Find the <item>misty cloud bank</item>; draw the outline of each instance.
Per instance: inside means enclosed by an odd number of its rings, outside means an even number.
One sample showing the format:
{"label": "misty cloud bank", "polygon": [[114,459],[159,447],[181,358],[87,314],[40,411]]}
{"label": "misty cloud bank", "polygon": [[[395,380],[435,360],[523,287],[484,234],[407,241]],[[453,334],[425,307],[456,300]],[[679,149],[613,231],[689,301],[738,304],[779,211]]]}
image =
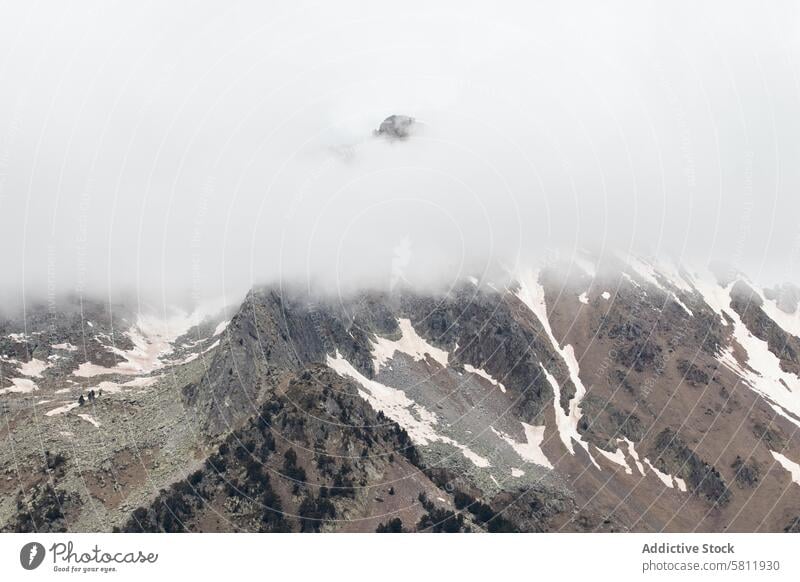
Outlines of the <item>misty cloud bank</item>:
{"label": "misty cloud bank", "polygon": [[[359,286],[438,285],[464,275],[498,274],[554,250],[611,249],[700,261],[715,259],[733,262],[764,283],[799,279],[800,154],[798,8],[791,3],[668,3],[658,8],[642,3],[554,3],[523,8],[512,3],[483,5],[367,2],[235,4],[193,3],[167,8],[158,4],[69,6],[55,2],[32,6],[20,1],[8,7],[0,26],[0,295],[12,304],[25,294],[130,292],[158,302],[238,295],[257,282],[292,281],[331,291]],[[417,121],[409,139],[390,140],[373,132],[391,114],[411,115]]]}

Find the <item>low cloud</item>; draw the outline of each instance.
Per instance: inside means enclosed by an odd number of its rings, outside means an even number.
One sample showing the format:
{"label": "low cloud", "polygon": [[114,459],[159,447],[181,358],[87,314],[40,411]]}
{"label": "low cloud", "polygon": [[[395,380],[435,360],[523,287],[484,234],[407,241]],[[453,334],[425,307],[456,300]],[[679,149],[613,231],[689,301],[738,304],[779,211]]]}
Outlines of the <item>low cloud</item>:
{"label": "low cloud", "polygon": [[[96,5],[83,8],[18,3],[0,23],[0,136],[0,229],[2,240],[0,291],[7,305],[27,296],[74,292],[104,296],[131,293],[149,302],[195,301],[201,298],[238,295],[254,284],[281,281],[306,284],[328,292],[402,284],[440,286],[465,275],[497,275],[556,250],[611,249],[701,261],[713,258],[734,263],[766,282],[798,278],[798,150],[796,9],[790,4],[721,3],[704,6],[576,3],[563,7],[467,7],[460,3],[413,6],[350,2],[329,7],[309,4],[234,5],[222,11],[216,3],[158,7]],[[416,129],[405,139],[387,140],[373,132],[391,114],[413,116]]]}

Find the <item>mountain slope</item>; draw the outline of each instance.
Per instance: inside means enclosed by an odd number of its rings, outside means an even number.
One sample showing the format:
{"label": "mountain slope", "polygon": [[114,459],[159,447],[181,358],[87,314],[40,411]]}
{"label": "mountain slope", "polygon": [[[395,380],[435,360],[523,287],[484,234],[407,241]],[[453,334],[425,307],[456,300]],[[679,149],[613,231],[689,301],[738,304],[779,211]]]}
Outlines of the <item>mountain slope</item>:
{"label": "mountain slope", "polygon": [[[76,407],[49,417],[37,413],[33,401],[76,381],[83,390],[101,385],[93,376],[80,380],[87,358],[58,370],[29,364],[37,358],[6,347],[12,379],[42,383],[27,392],[6,391],[3,405],[15,407],[4,430],[18,448],[5,454],[6,482],[0,516],[7,529],[30,528],[225,531],[453,530],[490,531],[779,531],[795,529],[800,510],[800,442],[800,313],[792,286],[762,291],[733,269],[693,270],[628,257],[596,262],[584,260],[517,272],[512,283],[501,286],[468,278],[445,293],[365,292],[333,299],[284,288],[254,288],[229,320],[220,315],[181,328],[182,336],[143,333],[141,322],[123,335],[129,347],[107,350],[118,359],[99,367],[105,387],[120,386],[91,403],[95,425],[74,416],[87,413]],[[47,453],[24,444],[31,429],[46,434]],[[83,432],[91,428],[104,445],[86,455]],[[47,356],[55,347],[44,341],[33,352]],[[72,423],[57,432],[52,421]],[[59,454],[58,471],[47,466]],[[26,418],[43,419],[26,428]]]}

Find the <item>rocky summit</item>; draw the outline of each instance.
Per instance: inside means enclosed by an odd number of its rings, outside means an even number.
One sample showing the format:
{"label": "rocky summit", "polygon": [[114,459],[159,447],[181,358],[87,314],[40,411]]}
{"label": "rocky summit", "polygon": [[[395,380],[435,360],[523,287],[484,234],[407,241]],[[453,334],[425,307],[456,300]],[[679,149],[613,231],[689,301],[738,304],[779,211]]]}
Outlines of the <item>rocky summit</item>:
{"label": "rocky summit", "polygon": [[[22,316],[0,320],[0,436],[0,528],[6,531],[350,531],[383,532],[706,531],[797,531],[800,527],[800,316],[795,286],[761,289],[732,269],[695,269],[631,256],[599,261],[587,257],[538,269],[521,269],[505,284],[468,277],[441,294],[404,288],[331,298],[281,286],[251,289],[240,305],[150,315],[85,299],[32,307]],[[403,138],[407,119],[392,115],[377,132]]]}
{"label": "rocky summit", "polygon": [[385,119],[375,131],[375,135],[395,140],[399,139],[401,140],[409,137],[416,122],[414,118],[404,115],[391,115]]}

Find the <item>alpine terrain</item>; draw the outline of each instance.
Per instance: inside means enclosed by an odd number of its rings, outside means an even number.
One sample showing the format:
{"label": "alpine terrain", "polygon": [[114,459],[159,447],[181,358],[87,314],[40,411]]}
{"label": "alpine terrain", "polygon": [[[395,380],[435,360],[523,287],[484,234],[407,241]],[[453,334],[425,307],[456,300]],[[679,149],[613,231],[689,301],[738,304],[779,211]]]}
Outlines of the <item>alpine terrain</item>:
{"label": "alpine terrain", "polygon": [[208,305],[187,314],[178,310],[156,313],[79,297],[36,306],[0,321],[0,529],[19,532],[84,531],[435,532],[646,532],[799,531],[800,523],[800,288],[788,285],[763,290],[729,267],[697,269],[634,257],[597,260],[587,257],[518,271],[503,284],[470,277],[439,293],[397,287],[391,292],[366,290],[343,297],[278,285],[252,289],[238,306]]}

